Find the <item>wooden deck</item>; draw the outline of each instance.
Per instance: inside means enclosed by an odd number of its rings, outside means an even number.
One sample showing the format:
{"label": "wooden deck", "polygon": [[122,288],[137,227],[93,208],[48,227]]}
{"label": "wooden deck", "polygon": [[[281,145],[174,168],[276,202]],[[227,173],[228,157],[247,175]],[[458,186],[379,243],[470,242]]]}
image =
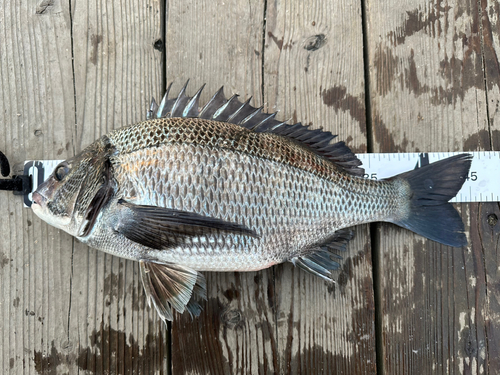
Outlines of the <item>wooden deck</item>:
{"label": "wooden deck", "polygon": [[[70,157],[99,136],[115,128],[144,119],[151,96],[161,97],[167,81],[174,81],[174,92],[190,77],[190,93],[206,82],[204,100],[223,84],[227,94],[237,93],[270,111],[281,110],[279,116],[330,130],[357,152],[500,150],[500,6],[493,0],[406,1],[236,0],[94,0],[66,1],[58,0],[18,1],[0,0],[0,147],[18,171],[25,159],[58,159]],[[500,204],[459,204],[471,245],[460,250],[442,246],[388,224],[357,227],[334,285],[285,264],[257,273],[207,273],[208,299],[201,317],[193,320],[185,313],[166,328],[145,302],[136,263],[109,256],[85,246],[39,220],[12,194],[0,191],[0,335],[1,341],[0,372],[7,374],[387,374],[500,374]]]}

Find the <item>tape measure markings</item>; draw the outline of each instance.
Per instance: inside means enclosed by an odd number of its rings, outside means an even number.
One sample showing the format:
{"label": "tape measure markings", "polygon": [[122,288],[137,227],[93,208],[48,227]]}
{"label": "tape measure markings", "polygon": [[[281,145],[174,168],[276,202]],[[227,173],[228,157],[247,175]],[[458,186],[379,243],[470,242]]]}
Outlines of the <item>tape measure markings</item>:
{"label": "tape measure markings", "polygon": [[[457,195],[449,202],[500,202],[500,151],[480,151],[478,152],[470,152],[473,156],[471,168],[467,180]],[[464,152],[434,152],[432,153],[385,153],[357,154],[365,169],[365,178],[383,179],[435,162]],[[34,160],[25,162],[24,174],[32,176],[33,186],[33,191],[51,174],[54,169],[62,160]],[[26,208],[31,206],[32,192],[24,198]]]}

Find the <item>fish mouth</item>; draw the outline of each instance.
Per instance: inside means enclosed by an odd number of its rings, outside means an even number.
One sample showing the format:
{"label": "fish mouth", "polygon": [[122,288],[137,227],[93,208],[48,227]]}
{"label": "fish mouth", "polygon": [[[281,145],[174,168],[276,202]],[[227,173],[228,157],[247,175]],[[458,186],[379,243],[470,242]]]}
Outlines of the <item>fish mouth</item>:
{"label": "fish mouth", "polygon": [[31,208],[34,214],[49,224],[55,227],[63,230],[68,231],[68,227],[71,222],[71,217],[66,213],[62,213],[58,215],[55,215],[50,212],[48,205],[50,202],[44,195],[36,191],[32,195],[32,203]]}
{"label": "fish mouth", "polygon": [[46,202],[46,198],[42,195],[39,193],[35,191],[32,195],[32,209],[34,210],[41,209],[45,203]]}

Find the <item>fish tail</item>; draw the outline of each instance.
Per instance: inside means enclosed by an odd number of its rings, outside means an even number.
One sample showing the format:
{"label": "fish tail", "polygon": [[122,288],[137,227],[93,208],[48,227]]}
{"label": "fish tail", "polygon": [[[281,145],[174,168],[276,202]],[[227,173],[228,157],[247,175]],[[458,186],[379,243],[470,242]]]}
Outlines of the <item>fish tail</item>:
{"label": "fish tail", "polygon": [[466,180],[471,165],[472,155],[468,154],[460,154],[419,168],[396,176],[393,178],[406,180],[410,188],[410,202],[406,203],[404,212],[398,219],[390,220],[395,224],[408,229],[420,235],[449,246],[460,247],[467,245],[463,222],[458,212],[448,201],[456,195]]}

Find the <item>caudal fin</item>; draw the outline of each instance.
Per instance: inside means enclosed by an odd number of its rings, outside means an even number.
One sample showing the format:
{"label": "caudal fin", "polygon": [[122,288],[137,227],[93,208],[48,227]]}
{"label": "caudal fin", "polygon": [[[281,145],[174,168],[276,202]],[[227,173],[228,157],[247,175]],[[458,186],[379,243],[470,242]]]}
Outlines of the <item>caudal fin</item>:
{"label": "caudal fin", "polygon": [[460,154],[422,167],[412,171],[404,173],[395,177],[404,179],[409,183],[411,190],[410,213],[403,219],[392,221],[396,224],[437,242],[450,246],[459,247],[468,245],[464,231],[464,227],[461,217],[453,206],[447,202],[456,195],[466,180],[472,162],[472,154]]}

